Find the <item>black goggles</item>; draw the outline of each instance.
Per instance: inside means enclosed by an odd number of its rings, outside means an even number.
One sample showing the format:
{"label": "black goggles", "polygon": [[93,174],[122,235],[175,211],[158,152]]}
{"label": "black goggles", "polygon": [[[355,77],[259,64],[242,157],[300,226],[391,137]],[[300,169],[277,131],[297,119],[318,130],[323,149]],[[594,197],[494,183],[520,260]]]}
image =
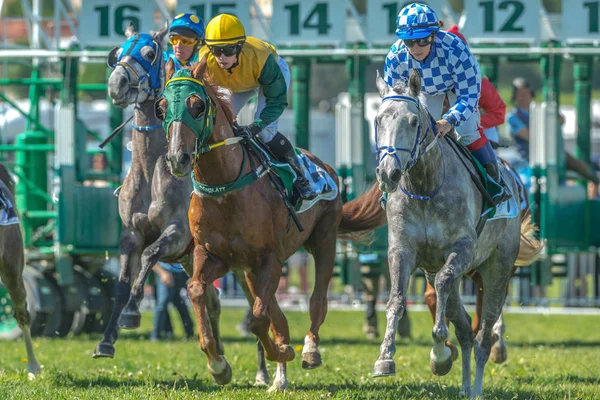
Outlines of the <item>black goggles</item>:
{"label": "black goggles", "polygon": [[209,46],[209,49],[214,56],[217,57],[221,57],[219,56],[223,55],[227,57],[230,57],[237,54],[239,51],[240,44],[232,44],[231,45],[227,45]]}
{"label": "black goggles", "polygon": [[403,43],[408,47],[412,47],[415,44],[419,46],[420,47],[424,47],[432,43],[433,39],[431,35],[426,37],[417,39],[403,39]]}

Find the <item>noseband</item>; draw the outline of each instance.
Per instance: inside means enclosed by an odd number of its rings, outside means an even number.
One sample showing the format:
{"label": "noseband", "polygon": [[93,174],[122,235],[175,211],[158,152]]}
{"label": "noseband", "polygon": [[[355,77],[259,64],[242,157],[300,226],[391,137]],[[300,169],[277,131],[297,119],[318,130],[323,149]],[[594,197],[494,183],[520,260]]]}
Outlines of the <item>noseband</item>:
{"label": "noseband", "polygon": [[[420,102],[416,99],[412,97],[401,95],[391,95],[383,98],[382,103],[386,101],[404,101],[416,105],[418,111],[418,124],[416,138],[412,149],[393,146],[379,146],[378,141],[378,125],[376,119],[374,124],[375,134],[376,158],[378,167],[386,157],[392,156],[399,167],[400,171],[404,174],[417,163],[419,159],[435,145],[441,134],[436,135],[428,145],[421,151],[421,146],[425,141],[430,130],[435,132],[435,121],[429,112],[427,113],[430,120],[430,126],[421,139],[422,129],[421,117],[422,111]],[[410,198],[422,200],[430,200],[438,193],[442,186],[445,179],[445,166],[442,150],[443,180],[430,196],[423,196],[411,193],[404,189],[401,183],[398,184],[402,192]],[[405,152],[410,154],[410,159],[403,170],[402,165],[397,152]]]}

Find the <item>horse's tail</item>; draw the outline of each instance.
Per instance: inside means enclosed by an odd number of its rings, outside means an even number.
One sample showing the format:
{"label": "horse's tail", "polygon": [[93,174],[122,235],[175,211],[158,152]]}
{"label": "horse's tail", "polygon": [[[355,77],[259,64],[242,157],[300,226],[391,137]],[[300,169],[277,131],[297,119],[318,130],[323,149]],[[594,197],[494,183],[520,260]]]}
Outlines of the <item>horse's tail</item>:
{"label": "horse's tail", "polygon": [[360,241],[369,235],[372,230],[386,223],[386,215],[379,203],[382,193],[376,182],[368,191],[362,194],[357,198],[343,205],[342,212],[342,218],[338,230],[338,234],[346,234],[357,233],[352,235],[348,235],[351,239]]}
{"label": "horse's tail", "polygon": [[535,235],[537,229],[531,220],[531,214],[527,214],[521,221],[520,236],[520,245],[519,250],[515,264],[515,266],[527,266],[541,258],[541,253],[545,245],[545,241],[542,241],[536,238]]}

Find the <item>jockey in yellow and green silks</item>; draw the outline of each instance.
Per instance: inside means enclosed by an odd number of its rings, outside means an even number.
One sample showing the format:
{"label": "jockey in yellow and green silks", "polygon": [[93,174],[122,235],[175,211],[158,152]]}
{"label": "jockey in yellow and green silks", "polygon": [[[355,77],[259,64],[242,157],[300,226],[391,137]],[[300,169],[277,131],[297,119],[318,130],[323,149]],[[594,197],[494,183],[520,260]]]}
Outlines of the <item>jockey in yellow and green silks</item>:
{"label": "jockey in yellow and green silks", "polygon": [[173,21],[169,29],[169,42],[173,47],[173,51],[164,51],[163,56],[166,63],[171,59],[174,61],[176,71],[198,60],[198,49],[202,46],[205,32],[204,22],[201,18],[194,14],[188,13],[183,13],[174,17]]}
{"label": "jockey in yellow and green silks", "polygon": [[244,26],[238,18],[229,14],[221,14],[212,19],[206,26],[205,41],[206,45],[199,50],[199,60],[207,56],[207,72],[215,84],[230,91],[233,110],[236,116],[244,105],[254,96],[258,94],[258,103],[254,122],[237,130],[236,134],[258,135],[279,161],[289,163],[297,175],[296,186],[302,197],[306,199],[314,198],[315,194],[308,179],[300,158],[287,138],[278,131],[278,120],[287,106],[287,93],[290,83],[290,70],[285,60],[278,56],[276,49],[270,44],[254,37],[246,36]]}

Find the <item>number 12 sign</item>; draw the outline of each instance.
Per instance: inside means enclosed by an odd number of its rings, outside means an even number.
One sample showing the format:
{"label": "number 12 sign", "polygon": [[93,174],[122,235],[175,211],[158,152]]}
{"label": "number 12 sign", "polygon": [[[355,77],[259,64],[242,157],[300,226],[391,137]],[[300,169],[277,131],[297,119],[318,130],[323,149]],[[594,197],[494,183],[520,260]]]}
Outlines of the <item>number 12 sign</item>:
{"label": "number 12 sign", "polygon": [[275,0],[273,4],[273,15],[271,23],[272,39],[273,44],[338,44],[345,40],[346,17],[346,0]]}
{"label": "number 12 sign", "polygon": [[540,35],[540,20],[541,0],[465,0],[466,20],[462,32],[470,42],[491,43],[497,42],[514,43],[539,43]]}

